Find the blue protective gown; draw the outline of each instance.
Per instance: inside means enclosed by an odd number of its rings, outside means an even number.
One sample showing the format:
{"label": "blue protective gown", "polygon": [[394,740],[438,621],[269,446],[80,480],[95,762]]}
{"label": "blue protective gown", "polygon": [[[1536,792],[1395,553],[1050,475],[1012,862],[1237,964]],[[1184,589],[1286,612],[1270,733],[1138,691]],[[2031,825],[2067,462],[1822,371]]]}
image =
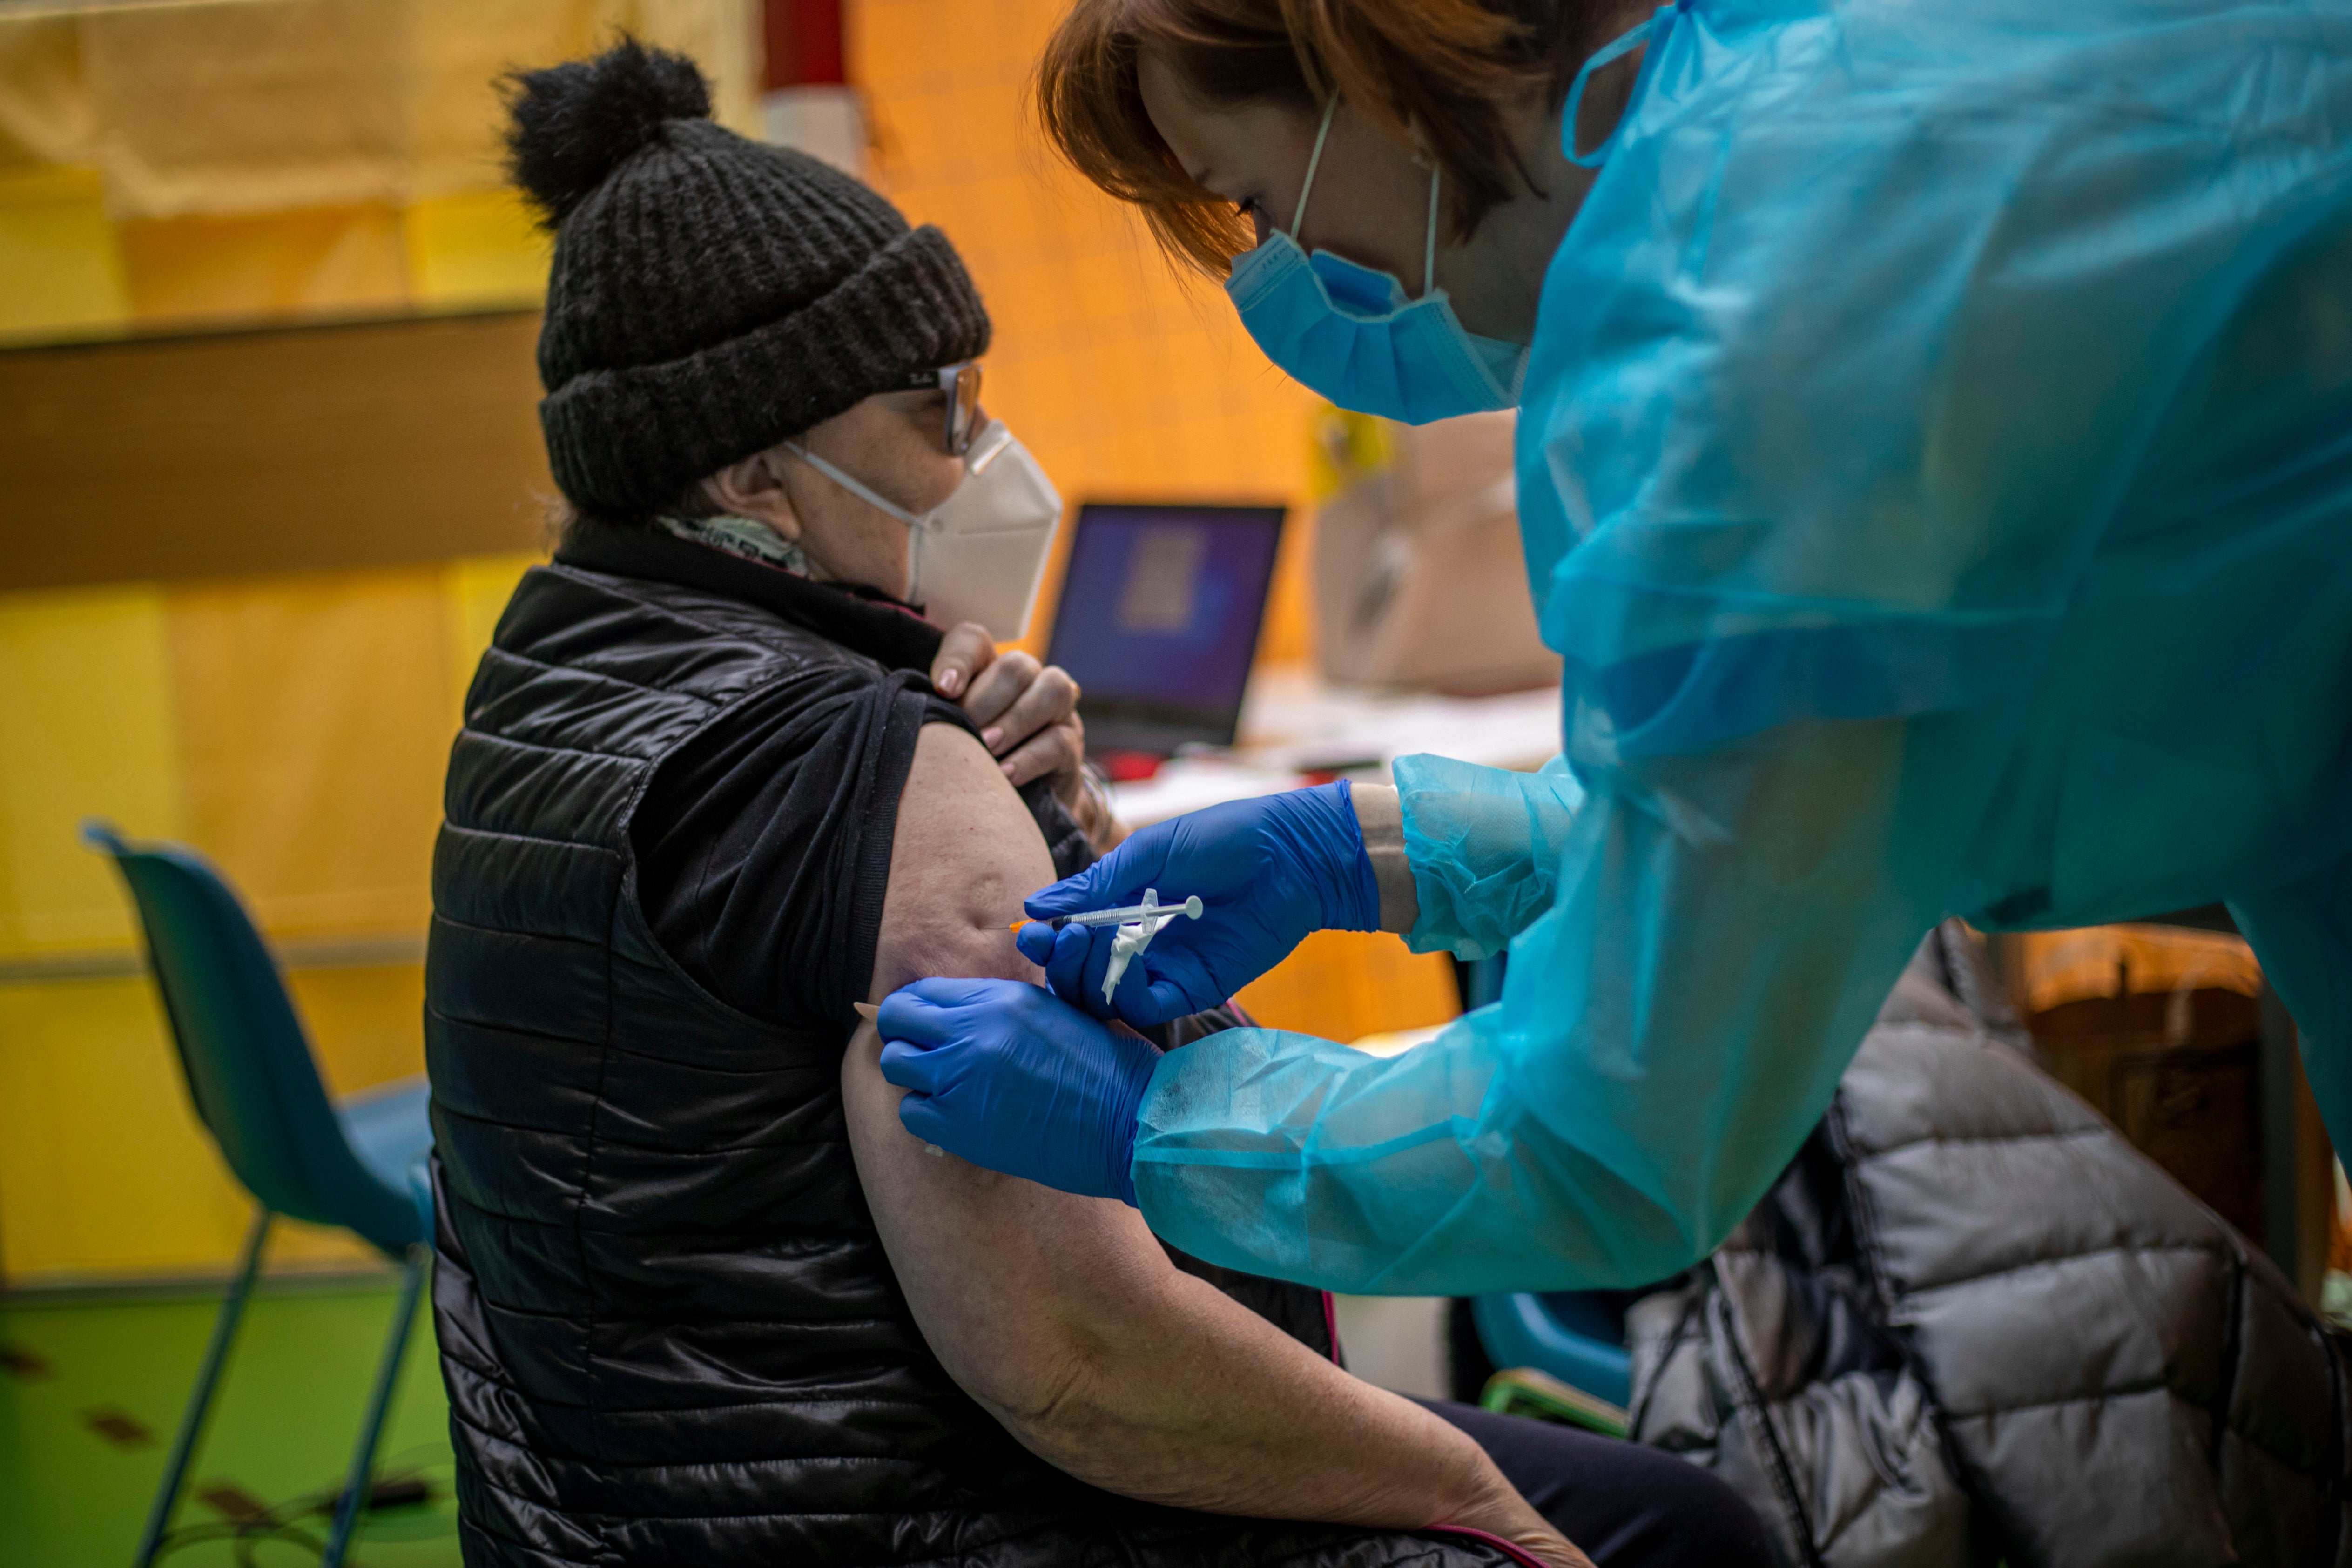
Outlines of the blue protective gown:
{"label": "blue protective gown", "polygon": [[1414,948],[1511,953],[1505,998],[1393,1061],[1270,1030],[1223,1034],[1166,1059],[1141,1108],[1135,1186],[1151,1228],[1193,1255],[1346,1291],[1452,1293],[1643,1283],[1688,1265],[1736,1225],[1801,1145],[1917,938],[1947,913],[1998,927],[2082,925],[2228,899],[2305,1033],[2310,1071],[2339,1142],[2352,1145],[2352,5],[2347,1],[1700,0],[1658,20],[1622,135],[1548,273],[1519,422],[1517,464],[1526,559],[1546,642],[1564,656],[1564,763],[1524,777],[1423,756],[1396,768],[1421,908]]}

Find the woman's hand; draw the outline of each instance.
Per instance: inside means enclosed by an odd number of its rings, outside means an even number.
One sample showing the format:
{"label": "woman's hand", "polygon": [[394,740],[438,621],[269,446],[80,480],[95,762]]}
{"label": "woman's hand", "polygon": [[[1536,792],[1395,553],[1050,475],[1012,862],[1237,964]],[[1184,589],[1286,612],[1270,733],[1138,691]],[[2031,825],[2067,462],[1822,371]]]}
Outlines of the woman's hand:
{"label": "woman's hand", "polygon": [[1483,1495],[1471,1505],[1439,1521],[1440,1525],[1477,1530],[1507,1541],[1550,1568],[1595,1568],[1589,1557],[1546,1521],[1488,1460],[1483,1464]]}
{"label": "woman's hand", "polygon": [[930,977],[918,979],[884,998],[875,1022],[883,1040],[878,1067],[885,1081],[908,1092],[898,1110],[909,1134],[977,1165],[1078,1196],[1135,1201],[1131,1172],[1138,1113],[1161,1054],[1150,1041],[1108,1028],[1034,985],[1011,979]]}
{"label": "woman's hand", "polygon": [[981,738],[1015,788],[1042,777],[1098,851],[1107,852],[1126,835],[1100,796],[1087,786],[1083,724],[1076,711],[1081,688],[1060,666],[1041,665],[1033,655],[1018,650],[1000,655],[986,629],[966,622],[947,632],[931,670],[931,683],[941,695],[957,702],[981,728]]}
{"label": "woman's hand", "polygon": [[[1345,781],[1215,805],[1145,827],[1090,868],[1029,896],[1024,906],[1031,920],[1015,937],[1024,956],[1045,969],[1048,983],[1064,999],[1098,1018],[1115,1017],[1140,1029],[1216,1006],[1276,965],[1308,935],[1325,929],[1370,931],[1381,928],[1380,891]],[[1202,898],[1202,917],[1171,919],[1127,967],[1108,1002],[1102,994],[1118,926],[1043,924],[1054,916],[1133,905],[1149,888],[1169,905]]]}
{"label": "woman's hand", "polygon": [[1549,1526],[1539,1523],[1533,1527],[1507,1537],[1523,1551],[1553,1568],[1596,1568],[1591,1560],[1575,1545]]}

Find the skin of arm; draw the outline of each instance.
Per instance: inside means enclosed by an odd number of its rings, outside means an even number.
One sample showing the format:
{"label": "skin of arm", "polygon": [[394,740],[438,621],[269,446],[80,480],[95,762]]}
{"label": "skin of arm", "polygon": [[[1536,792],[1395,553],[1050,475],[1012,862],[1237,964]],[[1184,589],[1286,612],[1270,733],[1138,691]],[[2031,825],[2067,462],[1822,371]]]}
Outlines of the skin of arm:
{"label": "skin of arm", "polygon": [[1411,931],[1419,920],[1418,894],[1407,852],[1399,791],[1392,786],[1350,784],[1349,795],[1379,890],[1381,929],[1401,935]]}
{"label": "skin of arm", "polygon": [[[1405,1530],[1448,1524],[1488,1531],[1555,1564],[1584,1564],[1584,1556],[1545,1525],[1468,1437],[1412,1403],[1357,1380],[1209,1285],[1175,1269],[1136,1210],[1119,1202],[1074,1197],[927,1152],[898,1123],[900,1092],[879,1076],[879,1037],[869,1022],[853,1038],[842,1072],[845,1120],[861,1181],[887,1251],[925,1337],[952,1377],[1029,1449],[1078,1479],[1132,1498],[1221,1512]],[[871,992],[872,1000],[928,974],[1037,979],[1013,946],[1010,927],[1024,894],[1054,879],[1045,845],[997,761],[967,732],[935,724],[922,729],[900,804]]]}

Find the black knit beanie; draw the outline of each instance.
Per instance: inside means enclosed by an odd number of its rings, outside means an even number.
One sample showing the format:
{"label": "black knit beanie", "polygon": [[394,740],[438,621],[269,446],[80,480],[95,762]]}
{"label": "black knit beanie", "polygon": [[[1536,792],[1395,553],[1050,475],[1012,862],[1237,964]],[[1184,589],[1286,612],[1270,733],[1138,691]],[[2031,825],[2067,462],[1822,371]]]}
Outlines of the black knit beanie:
{"label": "black knit beanie", "polygon": [[553,479],[583,514],[615,519],[643,517],[675,504],[695,481],[885,391],[901,389],[914,373],[980,356],[991,339],[988,316],[953,247],[936,226],[912,229],[889,202],[852,178],[805,154],[750,141],[710,121],[708,86],[691,60],[626,39],[599,57],[509,78],[510,172],[556,235],[538,358],[546,395],[539,407]]}

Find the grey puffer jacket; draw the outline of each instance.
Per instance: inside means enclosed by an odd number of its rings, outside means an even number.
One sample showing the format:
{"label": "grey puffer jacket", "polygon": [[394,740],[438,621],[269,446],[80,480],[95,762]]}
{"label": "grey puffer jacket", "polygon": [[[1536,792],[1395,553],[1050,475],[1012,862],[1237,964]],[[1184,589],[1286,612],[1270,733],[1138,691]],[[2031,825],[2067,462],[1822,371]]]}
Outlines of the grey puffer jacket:
{"label": "grey puffer jacket", "polygon": [[2268,1260],[2032,1062],[2022,1033],[1984,982],[1971,937],[1948,925],[1925,944],[1843,1080],[1831,1112],[1778,1185],[1707,1265],[1632,1308],[1634,1436],[1715,1469],[1763,1512],[1784,1562],[1816,1568],[2005,1563],[2010,1565],[2352,1564],[2346,1519],[2347,1386],[2352,1342],[2327,1329]]}

